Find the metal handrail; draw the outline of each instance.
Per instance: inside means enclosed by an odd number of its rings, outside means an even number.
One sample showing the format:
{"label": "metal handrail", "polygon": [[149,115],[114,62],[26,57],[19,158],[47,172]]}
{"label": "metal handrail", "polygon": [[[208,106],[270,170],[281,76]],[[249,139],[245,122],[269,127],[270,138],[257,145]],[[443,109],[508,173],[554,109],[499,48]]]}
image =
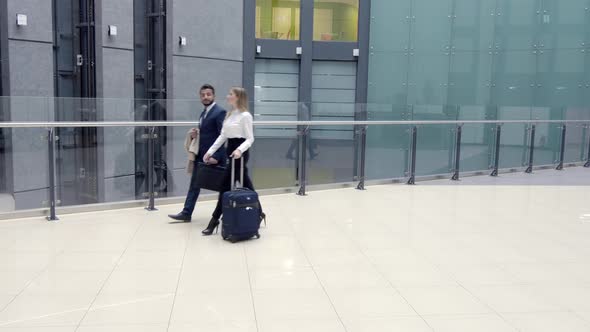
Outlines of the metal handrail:
{"label": "metal handrail", "polygon": [[[581,124],[590,123],[590,119],[586,120],[418,120],[396,121],[383,120],[377,121],[254,121],[254,126],[340,126],[344,125],[357,126],[384,125],[455,125],[478,124],[569,124],[576,123]],[[98,121],[76,122],[57,122],[0,122],[0,128],[63,128],[104,127],[186,127],[198,125],[198,121]]]}

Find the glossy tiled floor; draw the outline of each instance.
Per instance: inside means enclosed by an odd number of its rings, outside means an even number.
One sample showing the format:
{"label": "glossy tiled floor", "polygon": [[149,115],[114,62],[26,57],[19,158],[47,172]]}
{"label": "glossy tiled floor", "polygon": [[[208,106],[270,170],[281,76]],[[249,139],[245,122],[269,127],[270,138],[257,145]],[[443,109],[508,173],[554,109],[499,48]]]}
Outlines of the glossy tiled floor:
{"label": "glossy tiled floor", "polygon": [[261,239],[233,245],[222,241],[219,236],[203,237],[199,234],[213,208],[213,202],[199,204],[195,222],[171,225],[164,215],[177,211],[179,206],[167,206],[154,213],[136,209],[64,216],[58,224],[36,219],[0,222],[0,331],[145,331],[336,332],[409,331],[590,331],[590,186],[460,186],[418,186],[395,185],[372,187],[363,192],[350,189],[309,193],[307,197],[285,195],[262,198],[270,219]]}

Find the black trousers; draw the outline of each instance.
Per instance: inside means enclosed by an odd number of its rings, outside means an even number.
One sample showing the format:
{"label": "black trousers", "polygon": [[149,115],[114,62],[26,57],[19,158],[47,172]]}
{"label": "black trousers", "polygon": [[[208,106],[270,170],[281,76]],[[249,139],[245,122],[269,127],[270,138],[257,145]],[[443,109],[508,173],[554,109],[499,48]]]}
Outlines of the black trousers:
{"label": "black trousers", "polygon": [[[234,171],[235,181],[240,181],[241,163],[244,162],[244,176],[242,186],[251,190],[255,190],[252,182],[248,174],[248,169],[247,165],[249,158],[249,150],[248,150],[242,154],[242,158],[235,160],[235,164]],[[222,198],[224,193],[231,190],[231,159],[228,159],[228,165],[223,184],[224,189],[219,194],[217,204],[212,216],[216,219],[220,219],[222,215]],[[229,156],[235,150],[246,140],[242,138],[230,138],[228,141],[228,145],[226,150]]]}

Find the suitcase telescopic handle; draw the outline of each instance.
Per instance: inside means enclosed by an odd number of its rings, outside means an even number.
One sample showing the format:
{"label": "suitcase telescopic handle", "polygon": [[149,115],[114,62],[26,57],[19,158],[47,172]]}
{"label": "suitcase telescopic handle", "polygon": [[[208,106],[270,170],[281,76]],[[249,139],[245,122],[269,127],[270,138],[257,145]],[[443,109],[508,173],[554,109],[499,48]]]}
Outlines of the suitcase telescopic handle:
{"label": "suitcase telescopic handle", "polygon": [[[231,189],[234,190],[238,189],[238,186],[236,185],[235,176],[235,160],[238,159],[242,159],[240,158],[236,158],[232,157],[231,160],[232,160],[231,165]],[[243,158],[240,163],[241,167],[240,168],[240,179],[239,181],[240,185],[239,189],[243,187],[244,171],[244,165]]]}

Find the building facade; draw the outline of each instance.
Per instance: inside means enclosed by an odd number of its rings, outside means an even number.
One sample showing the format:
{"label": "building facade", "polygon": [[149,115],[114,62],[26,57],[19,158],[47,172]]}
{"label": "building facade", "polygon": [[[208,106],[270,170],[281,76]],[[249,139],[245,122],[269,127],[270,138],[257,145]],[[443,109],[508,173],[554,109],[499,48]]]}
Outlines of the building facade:
{"label": "building facade", "polygon": [[[344,120],[367,119],[381,120],[542,119],[590,119],[590,0],[212,0],[3,0],[0,6],[0,121],[71,121],[196,120],[203,107],[196,99],[199,85],[212,83],[222,104],[230,86],[243,85],[252,97],[251,108],[257,120]],[[185,129],[158,128],[154,153],[155,169],[147,170],[149,132],[142,128],[65,128],[59,130],[57,165],[58,197],[63,206],[139,199],[144,196],[148,172],[152,172],[159,196],[178,196],[186,193],[185,155],[182,149]],[[14,201],[12,209],[38,208],[48,200],[47,130],[41,129],[0,130],[0,193]],[[313,127],[309,147],[309,184],[321,184],[352,181],[358,173],[359,127]],[[287,187],[297,183],[297,156],[292,154],[298,131],[295,127],[257,128],[253,162],[254,178],[259,187]],[[369,127],[367,134],[367,177],[371,179],[402,177],[407,170],[408,127]],[[420,127],[417,175],[447,174],[451,164],[454,126]],[[486,170],[489,166],[494,127],[480,125],[464,126],[464,170]],[[503,128],[502,167],[517,167],[523,164],[527,133],[522,126],[508,125]],[[559,126],[539,126],[536,144],[539,164],[553,164],[559,143]],[[566,160],[583,160],[588,127],[568,129]]]}

